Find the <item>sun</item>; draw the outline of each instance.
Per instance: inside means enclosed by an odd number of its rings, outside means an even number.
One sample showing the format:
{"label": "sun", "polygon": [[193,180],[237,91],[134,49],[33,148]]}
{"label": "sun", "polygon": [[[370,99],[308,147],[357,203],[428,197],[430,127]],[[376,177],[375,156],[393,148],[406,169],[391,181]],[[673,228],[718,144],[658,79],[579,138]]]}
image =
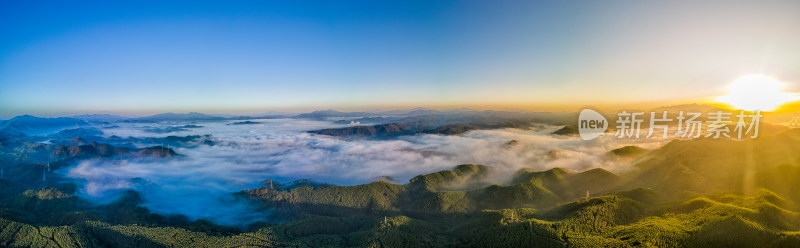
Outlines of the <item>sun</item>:
{"label": "sun", "polygon": [[794,93],[783,92],[782,90],[784,83],[777,80],[771,77],[759,74],[749,74],[741,77],[732,82],[729,87],[729,94],[727,95],[718,97],[718,101],[732,106],[737,109],[749,111],[772,111],[784,104],[794,101],[800,100],[800,96]]}

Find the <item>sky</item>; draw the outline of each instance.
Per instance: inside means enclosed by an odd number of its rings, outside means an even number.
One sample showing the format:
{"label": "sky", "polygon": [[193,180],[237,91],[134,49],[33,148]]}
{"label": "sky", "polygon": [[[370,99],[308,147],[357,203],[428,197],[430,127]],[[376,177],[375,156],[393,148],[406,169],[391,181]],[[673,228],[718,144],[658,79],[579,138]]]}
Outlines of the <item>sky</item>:
{"label": "sky", "polygon": [[789,83],[788,88],[800,91],[800,1],[371,1],[51,1],[13,1],[0,1],[0,116],[97,113],[146,114],[165,112],[250,113],[323,109],[357,110],[417,107],[570,110],[576,106],[612,104],[655,104],[704,100],[722,94],[726,85],[743,74],[764,73]]}

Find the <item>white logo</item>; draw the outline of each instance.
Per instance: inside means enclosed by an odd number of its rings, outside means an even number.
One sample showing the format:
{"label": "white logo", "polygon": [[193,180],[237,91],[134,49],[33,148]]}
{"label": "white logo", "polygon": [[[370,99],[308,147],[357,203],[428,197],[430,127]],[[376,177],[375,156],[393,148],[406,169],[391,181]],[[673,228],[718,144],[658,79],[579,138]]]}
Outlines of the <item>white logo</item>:
{"label": "white logo", "polygon": [[589,109],[583,109],[580,113],[578,121],[578,127],[579,135],[585,140],[591,140],[596,138],[604,134],[608,126],[608,122],[606,118],[599,113],[593,110]]}

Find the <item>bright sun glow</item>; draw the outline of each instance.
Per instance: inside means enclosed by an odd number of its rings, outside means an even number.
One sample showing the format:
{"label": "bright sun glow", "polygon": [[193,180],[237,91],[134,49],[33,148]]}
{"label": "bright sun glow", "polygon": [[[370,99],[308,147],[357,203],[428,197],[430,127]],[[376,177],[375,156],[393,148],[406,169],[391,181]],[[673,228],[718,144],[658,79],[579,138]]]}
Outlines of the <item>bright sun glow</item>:
{"label": "bright sun glow", "polygon": [[752,74],[743,76],[732,82],[729,88],[729,94],[718,98],[718,101],[729,104],[738,109],[750,111],[771,111],[786,103],[798,100],[800,97],[793,93],[782,92],[783,83],[773,78],[758,74]]}

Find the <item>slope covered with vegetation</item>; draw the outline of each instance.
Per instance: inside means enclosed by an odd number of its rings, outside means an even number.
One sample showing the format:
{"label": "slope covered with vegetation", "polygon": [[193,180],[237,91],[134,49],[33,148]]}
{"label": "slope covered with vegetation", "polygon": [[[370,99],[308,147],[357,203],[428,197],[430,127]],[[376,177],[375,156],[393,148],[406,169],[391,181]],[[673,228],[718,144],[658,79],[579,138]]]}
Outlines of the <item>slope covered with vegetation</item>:
{"label": "slope covered with vegetation", "polygon": [[[144,201],[136,191],[127,191],[118,200],[105,204],[91,203],[75,196],[75,184],[53,181],[46,184],[0,179],[0,247],[796,247],[800,246],[800,172],[800,135],[792,129],[778,135],[750,141],[697,139],[673,141],[659,149],[648,151],[638,148],[624,148],[609,152],[615,156],[635,155],[631,170],[617,174],[599,168],[582,171],[574,171],[558,168],[541,171],[521,169],[499,184],[491,166],[464,164],[452,169],[416,176],[404,184],[382,181],[350,186],[340,186],[301,180],[287,184],[267,180],[263,187],[234,193],[237,198],[260,207],[258,214],[268,220],[238,227],[220,226],[206,220],[191,220],[184,216],[155,214],[140,205]],[[42,171],[42,164],[19,164],[20,168],[36,166],[33,170]],[[53,167],[65,166],[54,161]]]}

